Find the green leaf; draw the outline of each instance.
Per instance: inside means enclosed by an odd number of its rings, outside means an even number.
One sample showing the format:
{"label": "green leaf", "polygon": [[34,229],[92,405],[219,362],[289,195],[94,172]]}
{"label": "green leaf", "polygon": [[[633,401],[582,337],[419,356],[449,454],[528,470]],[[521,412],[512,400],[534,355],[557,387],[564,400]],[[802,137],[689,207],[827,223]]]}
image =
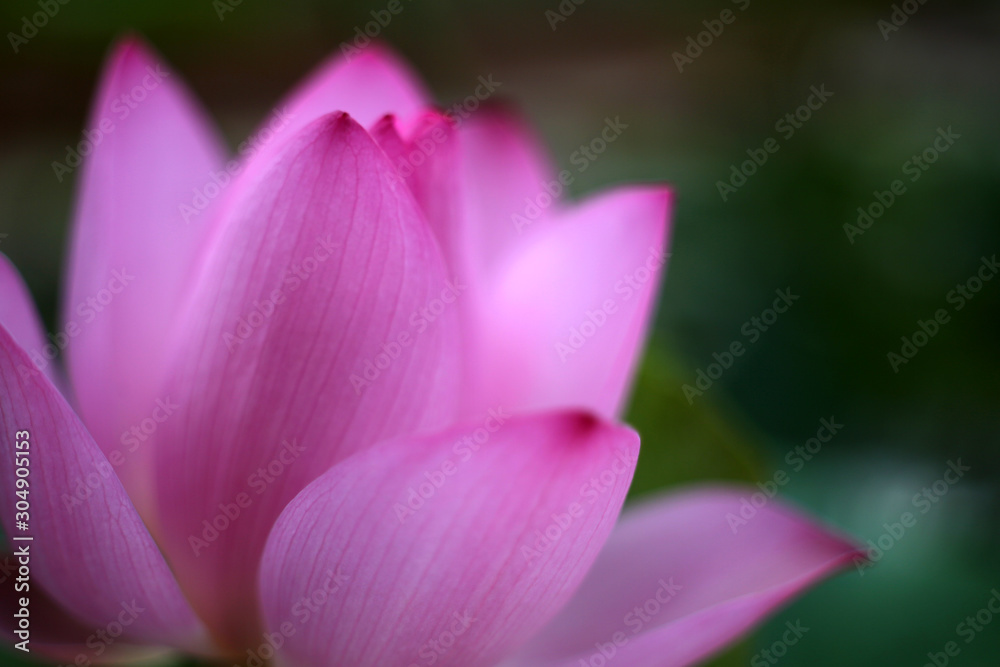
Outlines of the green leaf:
{"label": "green leaf", "polygon": [[635,496],[678,484],[709,480],[755,482],[764,476],[749,427],[739,422],[734,413],[721,403],[720,388],[696,397],[690,404],[682,389],[685,381],[671,355],[661,347],[653,345],[649,350],[639,372],[626,420],[638,431],[642,439],[642,448],[631,492]]}

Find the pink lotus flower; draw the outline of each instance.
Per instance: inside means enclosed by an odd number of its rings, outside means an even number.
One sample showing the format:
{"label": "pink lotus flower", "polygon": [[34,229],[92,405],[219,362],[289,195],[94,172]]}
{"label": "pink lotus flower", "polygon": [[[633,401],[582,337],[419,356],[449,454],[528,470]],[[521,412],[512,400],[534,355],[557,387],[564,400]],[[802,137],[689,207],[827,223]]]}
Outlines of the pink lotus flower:
{"label": "pink lotus flower", "polygon": [[[747,515],[741,489],[700,488],[646,500],[619,515],[639,452],[638,435],[616,423],[652,310],[665,249],[671,193],[663,186],[627,186],[573,204],[557,201],[560,181],[516,116],[482,102],[486,84],[452,112],[437,111],[412,73],[381,46],[324,65],[279,106],[232,160],[182,84],[139,44],[128,39],[110,57],[84,140],[53,168],[61,178],[85,154],[74,225],[62,328],[47,341],[25,288],[12,266],[0,263],[1,519],[12,549],[29,548],[30,593],[3,592],[6,610],[30,597],[30,649],[82,663],[140,647],[157,647],[260,664],[274,658],[281,665],[480,665],[539,666],[692,664],[745,632],[778,606],[858,555],[852,544],[771,501]],[[25,453],[30,460],[28,525],[15,523],[14,466]],[[66,381],[51,363],[56,347],[66,347]]]}

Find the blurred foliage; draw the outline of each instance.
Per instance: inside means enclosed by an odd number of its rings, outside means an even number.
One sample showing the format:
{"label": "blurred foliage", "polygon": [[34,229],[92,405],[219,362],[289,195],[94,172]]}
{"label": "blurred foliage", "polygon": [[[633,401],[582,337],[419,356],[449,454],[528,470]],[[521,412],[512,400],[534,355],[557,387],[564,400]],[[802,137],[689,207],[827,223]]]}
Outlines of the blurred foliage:
{"label": "blurred foliage", "polygon": [[[818,418],[834,415],[846,428],[783,489],[786,496],[862,540],[877,540],[951,459],[960,457],[974,469],[871,569],[842,575],[793,605],[716,665],[746,665],[781,635],[784,622],[801,620],[811,631],[779,661],[786,666],[921,664],[955,636],[957,624],[981,608],[1000,579],[1000,447],[999,344],[1000,280],[989,283],[896,374],[885,357],[946,301],[948,291],[974,274],[982,257],[1000,252],[1000,9],[996,2],[926,2],[885,40],[876,23],[892,14],[889,0],[807,3],[754,1],[681,73],[672,57],[731,1],[588,0],[553,31],[543,14],[559,2],[414,1],[380,33],[414,62],[442,103],[464,96],[478,75],[492,73],[538,127],[559,168],[573,168],[570,155],[599,132],[605,117],[619,116],[630,128],[571,184],[577,197],[622,181],[669,180],[678,194],[670,261],[651,351],[639,372],[629,419],[644,438],[634,495],[705,479],[768,480],[788,452],[814,434]],[[112,40],[128,29],[145,34],[190,82],[234,145],[300,75],[354,34],[384,2],[244,1],[219,19],[211,0],[75,2],[68,3],[23,49],[0,60],[5,103],[0,115],[0,248],[23,270],[51,329],[73,185],[55,181],[49,164],[78,139],[101,60]],[[842,228],[903,173],[903,163],[932,144],[938,128],[952,127],[962,136],[863,234],[850,242]],[[749,342],[742,328],[786,287],[802,297],[690,406],[681,389],[735,341]],[[776,132],[775,123],[804,102],[814,84],[835,94],[724,202],[716,184]],[[994,665],[1000,652],[1000,622],[963,644],[955,666]],[[32,0],[0,4],[0,25],[9,31],[37,7]]]}
{"label": "blurred foliage", "polygon": [[710,479],[751,483],[764,477],[764,469],[756,454],[756,449],[748,439],[749,427],[737,428],[736,419],[709,401],[697,400],[689,403],[682,390],[683,380],[679,371],[660,348],[652,346],[638,375],[626,421],[638,431],[642,440],[640,459],[630,492],[632,497],[649,493],[658,489],[695,480]]}

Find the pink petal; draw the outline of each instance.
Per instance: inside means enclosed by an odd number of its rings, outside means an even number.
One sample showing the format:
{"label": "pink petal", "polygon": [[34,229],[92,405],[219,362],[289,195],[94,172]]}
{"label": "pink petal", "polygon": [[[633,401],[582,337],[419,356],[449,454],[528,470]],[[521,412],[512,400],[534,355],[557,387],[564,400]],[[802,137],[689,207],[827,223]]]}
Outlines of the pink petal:
{"label": "pink petal", "polygon": [[665,187],[632,185],[590,199],[555,218],[498,270],[495,280],[481,301],[482,319],[477,338],[479,347],[473,353],[480,376],[467,396],[471,402],[464,412],[469,413],[498,402],[522,411],[566,407],[584,407],[611,418],[620,411],[646,333],[666,259],[666,243],[671,194]]}
{"label": "pink petal", "polygon": [[21,348],[26,351],[33,363],[26,369],[30,371],[41,370],[53,381],[55,377],[55,366],[48,352],[44,329],[26,285],[17,270],[7,257],[0,253],[0,292],[3,296],[0,300],[0,324],[6,329]]}
{"label": "pink petal", "polygon": [[[102,627],[117,618],[127,607],[137,609],[123,636],[132,641],[167,644],[199,651],[207,647],[207,635],[179,590],[178,585],[109,463],[65,400],[42,374],[21,374],[18,369],[32,362],[7,332],[0,327],[0,426],[5,434],[0,440],[0,474],[7,482],[0,498],[0,512],[9,547],[16,558],[22,557],[18,549],[28,549],[32,588],[37,584],[85,626]],[[26,498],[15,496],[15,466],[27,457],[28,483]],[[15,514],[17,501],[28,501],[27,531],[14,523],[25,518]],[[17,540],[28,535],[33,540]]]}
{"label": "pink petal", "polygon": [[[551,617],[577,586],[610,532],[631,480],[639,444],[635,433],[583,413],[554,413],[510,420],[500,408],[468,427],[421,439],[403,438],[366,451],[339,464],[300,494],[282,514],[269,538],[260,573],[262,602],[269,630],[287,635],[279,659],[301,667],[336,665],[402,667],[416,663],[468,667],[491,665]],[[301,600],[312,601],[315,610],[305,617]]]}
{"label": "pink petal", "polygon": [[438,111],[426,111],[415,118],[409,135],[404,137],[400,132],[399,123],[395,116],[385,116],[372,128],[372,135],[389,157],[401,179],[409,186],[444,248],[450,249],[449,239],[459,218],[458,199],[455,195],[455,178],[459,167],[456,154],[455,127],[448,117]]}
{"label": "pink petal", "polygon": [[[482,280],[491,275],[503,261],[522,246],[559,208],[558,197],[551,197],[546,188],[558,175],[550,165],[542,145],[532,134],[524,121],[506,108],[487,104],[462,121],[460,126],[463,200],[462,204],[464,231],[472,265],[478,267]],[[533,207],[539,202],[549,204],[538,209],[537,217]],[[530,225],[520,224],[519,218],[530,220]]]}
{"label": "pink petal", "polygon": [[[407,188],[399,187],[387,158],[363,128],[344,114],[330,114],[301,131],[258,181],[245,176],[234,188],[239,195],[220,220],[220,230],[198,278],[198,292],[180,325],[181,335],[167,391],[179,408],[155,433],[159,498],[165,547],[196,607],[218,635],[238,647],[254,637],[257,614],[253,580],[266,536],[281,510],[302,488],[342,458],[390,436],[438,428],[454,419],[457,396],[458,333],[454,311],[441,298],[450,293],[440,251]],[[211,522],[225,527],[214,537]]]}
{"label": "pink petal", "polygon": [[772,499],[758,509],[749,504],[751,496],[765,497],[755,489],[706,488],[689,490],[645,502],[626,511],[581,588],[559,616],[521,654],[504,665],[523,667],[575,667],[583,660],[613,652],[613,664],[625,667],[681,667],[701,661],[748,631],[777,608],[827,576],[865,557],[856,546]]}
{"label": "pink petal", "polygon": [[414,118],[408,137],[401,136],[398,120],[393,116],[385,116],[372,129],[372,135],[389,157],[402,181],[407,185],[420,205],[441,246],[452,274],[464,278],[471,277],[473,259],[467,251],[467,228],[463,225],[459,173],[461,166],[455,123],[444,114],[436,111],[427,111]]}
{"label": "pink petal", "polygon": [[275,108],[285,111],[290,118],[289,132],[293,133],[322,116],[337,111],[344,111],[364,127],[370,127],[387,114],[392,114],[405,121],[430,105],[431,97],[418,77],[402,59],[383,44],[373,43],[356,54],[336,54],[323,63]]}
{"label": "pink petal", "polygon": [[468,373],[462,415],[474,415],[491,405],[500,404],[524,411],[580,406],[610,417],[619,414],[645,336],[665,260],[670,194],[666,187],[625,187],[567,208],[558,203],[564,186],[548,166],[539,145],[516,116],[502,107],[487,106],[468,117],[449,120],[441,114],[424,113],[408,137],[389,116],[374,126],[373,133],[425,210],[453,271],[466,293],[459,307],[467,332]]}
{"label": "pink petal", "polygon": [[286,144],[301,130],[324,115],[339,111],[346,112],[364,127],[369,128],[387,114],[392,114],[407,123],[430,104],[430,97],[422,83],[405,62],[387,47],[379,43],[373,43],[364,49],[331,56],[288,95],[276,105],[263,124],[239,149],[240,156],[246,161],[246,169],[254,179],[267,169]]}
{"label": "pink petal", "polygon": [[[166,334],[177,313],[204,229],[202,216],[185,214],[181,206],[192,206],[196,190],[209,182],[210,172],[222,165],[223,153],[218,140],[183,85],[138,41],[128,38],[110,55],[84,137],[96,144],[85,159],[74,224],[61,332],[68,341],[68,370],[82,419],[106,455],[125,452],[123,445],[127,430],[149,416],[157,400],[156,383],[162,373]],[[130,453],[118,472],[140,506],[149,481],[143,472],[149,450],[142,448]]]}

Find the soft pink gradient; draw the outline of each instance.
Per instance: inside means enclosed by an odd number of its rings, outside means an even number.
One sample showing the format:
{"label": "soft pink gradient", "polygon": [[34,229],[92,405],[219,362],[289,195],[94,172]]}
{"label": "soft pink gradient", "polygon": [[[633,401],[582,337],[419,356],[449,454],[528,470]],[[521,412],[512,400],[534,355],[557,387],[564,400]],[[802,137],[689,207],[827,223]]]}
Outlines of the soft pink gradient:
{"label": "soft pink gradient", "polygon": [[[521,118],[499,105],[461,119],[434,109],[422,83],[383,45],[349,59],[334,57],[274,109],[248,149],[227,160],[213,129],[176,76],[138,40],[128,38],[110,55],[88,127],[115,124],[81,168],[61,328],[68,336],[66,389],[51,363],[41,372],[34,363],[47,341],[22,279],[5,258],[0,258],[0,475],[13,480],[14,432],[30,431],[33,559],[39,651],[60,659],[89,651],[81,639],[133,603],[145,609],[115,645],[114,653],[171,649],[232,660],[274,654],[278,664],[311,667],[339,664],[403,667],[428,661],[447,666],[570,667],[622,627],[629,609],[654,595],[661,579],[682,586],[654,619],[631,633],[615,665],[691,665],[745,633],[772,610],[859,554],[851,542],[772,502],[736,534],[725,521],[744,491],[715,488],[689,490],[621,511],[639,454],[639,436],[618,423],[665,271],[672,193],[663,185],[622,186],[575,203],[556,198],[525,227],[514,218],[557,176]],[[13,493],[3,492],[0,507],[5,534],[15,535]],[[119,103],[138,86],[147,92],[125,115]],[[94,297],[108,302],[85,318],[80,307]],[[285,637],[276,652],[267,637]]]}

